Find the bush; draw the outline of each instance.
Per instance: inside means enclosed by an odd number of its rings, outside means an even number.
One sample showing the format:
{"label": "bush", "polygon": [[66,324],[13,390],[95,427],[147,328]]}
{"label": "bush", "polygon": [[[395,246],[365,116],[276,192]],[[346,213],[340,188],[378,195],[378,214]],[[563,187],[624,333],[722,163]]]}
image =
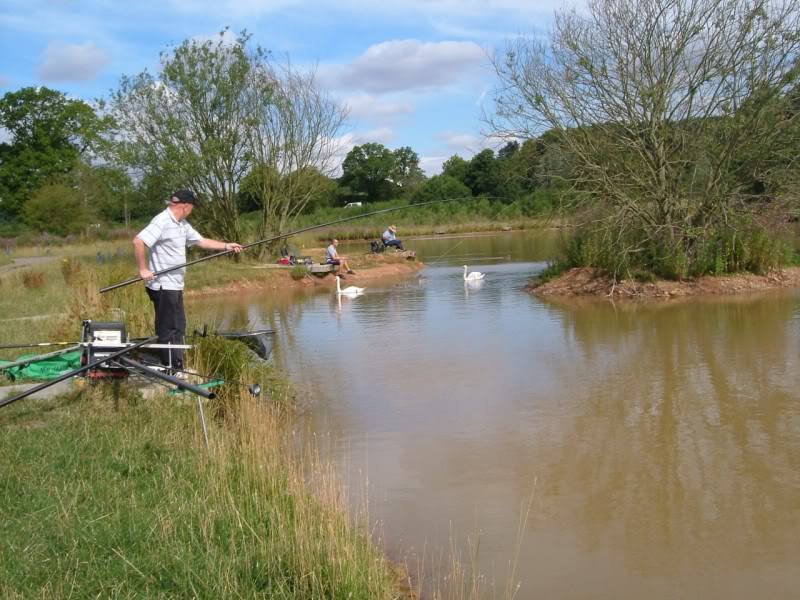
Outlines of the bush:
{"label": "bush", "polygon": [[293,266],[290,272],[292,279],[296,280],[300,280],[304,278],[308,273],[308,268],[303,264],[298,264]]}
{"label": "bush", "polygon": [[26,271],[22,273],[22,278],[23,286],[27,289],[39,289],[43,286],[44,282],[44,273],[37,271]]}
{"label": "bush", "polygon": [[411,198],[411,204],[418,204],[440,200],[455,198],[467,198],[471,197],[470,189],[453,177],[446,175],[437,175],[428,180],[416,189]]}
{"label": "bush", "polygon": [[90,221],[89,212],[78,193],[74,190],[63,185],[58,184],[44,186],[35,192],[31,198],[25,205],[23,211],[26,221],[34,230],[60,236],[79,233]]}

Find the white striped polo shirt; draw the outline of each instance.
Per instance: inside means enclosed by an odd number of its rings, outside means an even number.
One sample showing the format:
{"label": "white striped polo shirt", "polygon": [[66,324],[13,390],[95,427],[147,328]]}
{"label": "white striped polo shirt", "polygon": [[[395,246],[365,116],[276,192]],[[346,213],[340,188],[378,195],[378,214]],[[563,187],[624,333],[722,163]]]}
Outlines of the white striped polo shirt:
{"label": "white striped polo shirt", "polygon": [[[136,235],[150,248],[149,269],[154,272],[169,268],[186,262],[185,247],[194,245],[204,238],[185,220],[177,221],[168,207],[162,212],[152,219],[148,226]],[[180,290],[184,289],[184,279],[185,267],[161,275],[145,285],[151,289]]]}

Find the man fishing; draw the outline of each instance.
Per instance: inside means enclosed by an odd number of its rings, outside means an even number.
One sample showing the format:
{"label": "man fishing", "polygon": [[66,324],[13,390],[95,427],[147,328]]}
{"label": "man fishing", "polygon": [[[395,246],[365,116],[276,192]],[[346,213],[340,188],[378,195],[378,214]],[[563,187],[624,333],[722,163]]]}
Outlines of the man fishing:
{"label": "man fishing", "polygon": [[[154,307],[155,315],[155,327],[158,343],[184,344],[186,321],[183,299],[185,267],[155,276],[154,273],[186,263],[186,246],[195,246],[207,250],[233,251],[238,254],[243,249],[241,245],[204,238],[185,220],[200,203],[193,191],[182,189],[173,194],[166,209],[155,217],[133,240],[134,251],[140,277],[146,283],[146,291]],[[162,349],[159,354],[162,365],[170,365],[176,369],[183,369],[183,351],[179,349]],[[150,250],[149,262],[146,261],[146,248]]]}

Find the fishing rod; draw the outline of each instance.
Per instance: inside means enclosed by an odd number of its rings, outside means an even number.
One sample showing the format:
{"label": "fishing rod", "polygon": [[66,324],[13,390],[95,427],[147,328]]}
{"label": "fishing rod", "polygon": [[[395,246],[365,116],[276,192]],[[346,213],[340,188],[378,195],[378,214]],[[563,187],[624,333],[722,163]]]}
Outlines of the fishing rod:
{"label": "fishing rod", "polygon": [[2,365],[0,365],[0,371],[8,370],[14,367],[24,366],[39,362],[80,349],[82,345],[78,344],[77,345],[45,354],[36,356]]}
{"label": "fishing rod", "polygon": [[0,345],[0,349],[9,349],[32,348],[37,347],[60,346],[65,346],[74,345],[79,342],[45,342],[43,343],[13,344],[4,344]]}
{"label": "fishing rod", "polygon": [[[242,245],[242,250],[314,230],[354,220],[400,210],[454,201],[460,198],[446,199],[389,208],[359,215],[356,215],[317,225],[304,228],[269,238]],[[179,269],[233,253],[236,250],[226,250],[196,259],[152,273],[154,277]],[[101,293],[124,287],[142,280],[142,276],[138,277],[99,289]]]}

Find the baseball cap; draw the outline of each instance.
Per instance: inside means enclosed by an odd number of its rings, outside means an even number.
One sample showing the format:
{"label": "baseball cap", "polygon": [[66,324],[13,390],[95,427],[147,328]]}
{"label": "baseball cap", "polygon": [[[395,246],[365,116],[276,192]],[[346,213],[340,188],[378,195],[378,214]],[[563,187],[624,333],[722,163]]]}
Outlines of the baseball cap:
{"label": "baseball cap", "polygon": [[173,192],[172,198],[177,200],[177,203],[188,203],[193,205],[196,207],[200,207],[200,201],[197,197],[191,190],[185,189],[181,189]]}

